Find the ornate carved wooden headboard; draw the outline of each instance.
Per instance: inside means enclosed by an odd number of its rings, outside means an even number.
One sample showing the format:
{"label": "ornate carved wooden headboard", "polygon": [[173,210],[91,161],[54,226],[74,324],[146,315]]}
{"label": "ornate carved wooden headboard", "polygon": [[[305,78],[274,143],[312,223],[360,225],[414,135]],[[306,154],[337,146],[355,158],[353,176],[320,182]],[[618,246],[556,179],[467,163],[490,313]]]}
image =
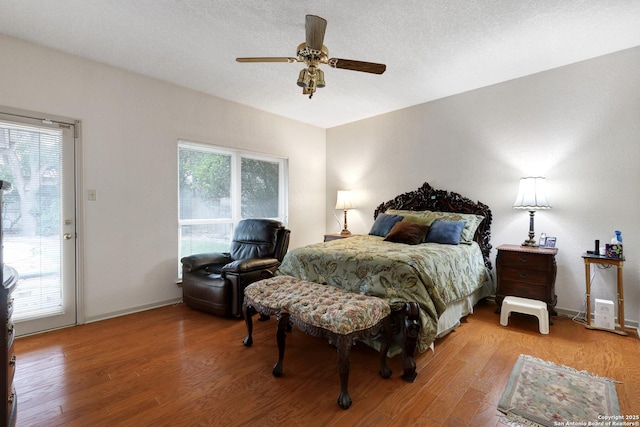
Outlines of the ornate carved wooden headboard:
{"label": "ornate carved wooden headboard", "polygon": [[374,219],[381,213],[391,209],[398,209],[420,211],[425,210],[464,213],[482,215],[484,219],[477,228],[474,239],[479,245],[482,251],[486,267],[491,269],[492,267],[490,256],[490,251],[492,247],[490,243],[492,215],[490,208],[486,205],[480,202],[474,202],[470,199],[453,192],[433,189],[428,183],[424,183],[421,187],[414,191],[405,193],[397,196],[393,199],[379,205],[374,212]]}

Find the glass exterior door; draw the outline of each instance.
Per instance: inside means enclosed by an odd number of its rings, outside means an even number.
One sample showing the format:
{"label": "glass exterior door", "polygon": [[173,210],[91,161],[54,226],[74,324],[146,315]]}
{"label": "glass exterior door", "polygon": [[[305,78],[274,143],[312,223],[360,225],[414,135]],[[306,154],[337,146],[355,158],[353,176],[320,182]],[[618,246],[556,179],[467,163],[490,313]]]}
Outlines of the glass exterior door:
{"label": "glass exterior door", "polygon": [[12,191],[5,194],[3,202],[4,262],[18,271],[19,277],[17,288],[13,293],[14,307],[13,317],[18,335],[22,335],[76,324],[76,229],[75,206],[75,125],[0,114],[0,178],[12,183]]}

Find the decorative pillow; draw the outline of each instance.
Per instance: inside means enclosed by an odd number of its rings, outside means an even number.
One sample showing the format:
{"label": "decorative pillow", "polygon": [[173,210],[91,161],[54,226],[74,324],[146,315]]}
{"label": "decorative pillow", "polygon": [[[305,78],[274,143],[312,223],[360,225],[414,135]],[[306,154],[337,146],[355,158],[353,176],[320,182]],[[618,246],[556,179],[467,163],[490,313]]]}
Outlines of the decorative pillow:
{"label": "decorative pillow", "polygon": [[[472,214],[461,214],[455,213],[450,217],[446,219],[457,221],[459,220],[467,222],[466,223],[463,230],[461,236],[461,243],[465,243],[469,244],[473,242],[475,234],[480,223],[484,220],[484,216],[480,215]],[[457,215],[459,217],[453,217],[453,215]]]}
{"label": "decorative pillow", "polygon": [[386,237],[389,233],[395,224],[403,219],[403,216],[399,215],[393,215],[382,213],[380,213],[376,219],[369,233],[370,235],[374,235],[382,237]]}
{"label": "decorative pillow", "polygon": [[[415,223],[429,227],[433,222],[433,219],[429,219],[424,217],[409,215],[405,216],[403,216],[403,222],[414,223]],[[426,238],[426,234],[421,242],[424,243]]]}
{"label": "decorative pillow", "polygon": [[449,221],[435,220],[432,224],[426,237],[426,242],[457,245],[461,242],[461,235],[465,225],[465,221]]}
{"label": "decorative pillow", "polygon": [[400,221],[395,224],[384,240],[392,242],[403,243],[411,245],[422,243],[429,230],[429,226],[410,222]]}
{"label": "decorative pillow", "polygon": [[481,215],[451,212],[429,211],[430,210],[419,211],[389,209],[385,213],[400,215],[404,216],[404,221],[418,222],[424,224],[431,225],[434,220],[455,221],[465,221],[466,223],[461,236],[461,243],[471,244],[474,240],[474,236],[479,225],[485,217]]}
{"label": "decorative pillow", "polygon": [[429,226],[433,223],[434,219],[434,218],[424,216],[416,215],[403,215],[403,221],[416,223],[425,225]]}

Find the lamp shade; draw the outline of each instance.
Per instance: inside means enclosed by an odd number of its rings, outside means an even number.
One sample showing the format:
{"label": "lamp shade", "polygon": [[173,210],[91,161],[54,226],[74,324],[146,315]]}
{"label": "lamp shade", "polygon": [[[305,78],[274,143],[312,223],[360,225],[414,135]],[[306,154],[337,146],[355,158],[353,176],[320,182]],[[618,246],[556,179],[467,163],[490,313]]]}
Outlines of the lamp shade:
{"label": "lamp shade", "polygon": [[520,179],[519,192],[512,208],[521,209],[533,210],[544,209],[550,209],[551,207],[547,201],[545,187],[545,177],[525,177]]}
{"label": "lamp shade", "polygon": [[335,208],[337,210],[345,210],[354,208],[352,201],[352,196],[351,191],[345,190],[341,190],[337,192],[337,202]]}

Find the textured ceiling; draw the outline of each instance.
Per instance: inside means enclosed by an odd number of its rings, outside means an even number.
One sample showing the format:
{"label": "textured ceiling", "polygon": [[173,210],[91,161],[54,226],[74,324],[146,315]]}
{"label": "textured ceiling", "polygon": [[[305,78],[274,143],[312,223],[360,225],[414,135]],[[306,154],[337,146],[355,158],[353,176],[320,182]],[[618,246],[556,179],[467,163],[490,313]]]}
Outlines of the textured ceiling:
{"label": "textured ceiling", "polygon": [[[640,45],[640,0],[360,0],[342,1],[180,0],[0,0],[0,33],[23,39],[180,85],[321,127],[327,128]],[[296,56],[296,46],[305,40],[304,19],[306,14],[316,14],[328,20],[325,42],[331,56],[387,64],[387,72],[379,75],[323,67],[327,86],[319,90],[310,101],[295,83],[303,63],[239,64],[234,58],[250,56]]]}

